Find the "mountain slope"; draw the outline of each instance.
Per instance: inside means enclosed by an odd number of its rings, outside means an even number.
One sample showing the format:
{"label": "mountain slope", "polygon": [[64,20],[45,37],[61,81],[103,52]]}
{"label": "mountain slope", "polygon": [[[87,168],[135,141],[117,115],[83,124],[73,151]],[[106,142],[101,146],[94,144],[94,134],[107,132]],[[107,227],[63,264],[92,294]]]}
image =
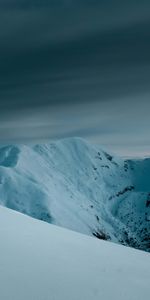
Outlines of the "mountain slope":
{"label": "mountain slope", "polygon": [[99,240],[36,220],[10,210],[0,207],[0,239],[1,243],[0,258],[0,297],[4,300],[24,300],[28,299],[33,300],[47,300],[51,299],[64,300],[68,299],[75,300],[97,300],[101,299],[106,300],[110,299],[115,300],[123,300],[130,299],[134,300],[149,299],[150,289],[149,284],[150,270],[149,266],[150,258],[148,253]]}
{"label": "mountain slope", "polygon": [[[150,165],[149,160],[145,161],[125,161],[119,158],[115,157],[96,147],[89,144],[83,140],[78,138],[73,138],[43,145],[26,146],[24,145],[18,145],[4,146],[0,148],[0,201],[1,205],[14,209],[41,220],[68,228],[83,233],[97,236],[98,238],[107,239],[149,251],[150,249],[149,237],[150,229],[150,222],[149,217],[150,213],[149,196],[149,177],[147,176],[150,169]],[[145,178],[140,179],[143,173],[142,169],[146,170]]]}

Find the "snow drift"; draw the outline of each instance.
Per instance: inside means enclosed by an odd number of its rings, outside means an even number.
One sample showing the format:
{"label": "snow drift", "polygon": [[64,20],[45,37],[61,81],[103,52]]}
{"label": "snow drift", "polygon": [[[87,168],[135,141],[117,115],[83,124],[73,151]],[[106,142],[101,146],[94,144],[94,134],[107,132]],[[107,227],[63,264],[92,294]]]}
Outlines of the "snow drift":
{"label": "snow drift", "polygon": [[150,258],[148,253],[96,239],[39,221],[28,217],[19,213],[0,207],[0,239],[1,243],[0,256],[0,298],[4,300],[29,300],[50,300],[50,299],[63,300],[69,299],[74,300],[97,300],[101,299],[106,300],[110,299],[115,300],[125,300],[130,299],[134,300],[149,299],[150,289],[149,283],[150,273],[149,262],[150,264]]}

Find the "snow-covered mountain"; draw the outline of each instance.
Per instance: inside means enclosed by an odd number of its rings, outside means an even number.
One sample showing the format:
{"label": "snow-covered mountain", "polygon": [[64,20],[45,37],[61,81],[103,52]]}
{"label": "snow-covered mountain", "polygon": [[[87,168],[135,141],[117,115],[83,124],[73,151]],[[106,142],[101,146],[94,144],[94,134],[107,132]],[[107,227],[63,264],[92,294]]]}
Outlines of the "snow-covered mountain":
{"label": "snow-covered mountain", "polygon": [[1,146],[0,151],[0,204],[7,207],[44,221],[103,239],[107,239],[148,251],[150,250],[150,243],[149,239],[150,233],[150,159],[138,160],[124,160],[113,155],[109,154],[95,146],[89,144],[85,141],[79,138],[72,138],[35,146],[19,145]]}
{"label": "snow-covered mountain", "polygon": [[144,252],[103,241],[84,235],[77,233],[37,220],[28,217],[19,213],[0,207],[0,240],[1,244],[0,251],[0,299],[5,300],[64,300],[68,299],[75,300],[97,300],[101,299],[106,300],[135,300],[148,299],[150,292],[149,277],[150,279],[150,271],[149,264],[150,260],[149,253]]}

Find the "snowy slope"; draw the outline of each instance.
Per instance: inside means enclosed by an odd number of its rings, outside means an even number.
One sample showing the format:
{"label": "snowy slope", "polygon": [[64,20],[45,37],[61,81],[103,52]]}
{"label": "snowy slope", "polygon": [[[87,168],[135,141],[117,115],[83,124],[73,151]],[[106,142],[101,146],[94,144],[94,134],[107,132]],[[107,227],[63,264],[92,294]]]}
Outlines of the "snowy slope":
{"label": "snowy slope", "polygon": [[1,243],[0,252],[0,299],[7,300],[64,300],[68,299],[75,300],[99,300],[101,299],[106,300],[136,300],[149,300],[150,290],[149,280],[150,276],[150,257],[148,253],[96,239],[30,218],[26,216],[10,210],[0,207],[0,239]]}
{"label": "snowy slope", "polygon": [[96,236],[103,239],[108,239],[149,251],[150,249],[149,235],[150,231],[150,222],[149,218],[150,214],[149,195],[149,180],[150,160],[142,161],[125,161],[119,158],[113,156],[79,138],[72,138],[42,145],[29,146],[21,145],[4,146],[0,148],[0,201],[1,205],[5,206],[24,213],[33,217],[83,233]]}

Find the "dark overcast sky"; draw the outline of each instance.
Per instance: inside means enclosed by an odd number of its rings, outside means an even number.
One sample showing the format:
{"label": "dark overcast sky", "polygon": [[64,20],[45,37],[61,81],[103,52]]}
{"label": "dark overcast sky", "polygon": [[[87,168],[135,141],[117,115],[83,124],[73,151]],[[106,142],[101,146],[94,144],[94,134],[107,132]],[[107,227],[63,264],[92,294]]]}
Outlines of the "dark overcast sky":
{"label": "dark overcast sky", "polygon": [[150,1],[118,0],[30,0],[0,0],[0,138],[2,143],[19,142],[60,138],[71,136],[79,136],[84,137],[91,141],[105,146],[122,155],[149,155],[150,141],[149,129],[150,123]]}

